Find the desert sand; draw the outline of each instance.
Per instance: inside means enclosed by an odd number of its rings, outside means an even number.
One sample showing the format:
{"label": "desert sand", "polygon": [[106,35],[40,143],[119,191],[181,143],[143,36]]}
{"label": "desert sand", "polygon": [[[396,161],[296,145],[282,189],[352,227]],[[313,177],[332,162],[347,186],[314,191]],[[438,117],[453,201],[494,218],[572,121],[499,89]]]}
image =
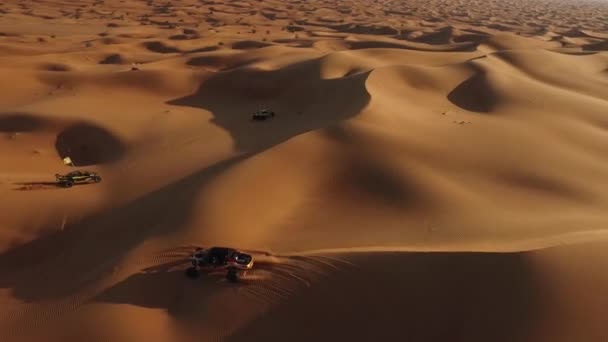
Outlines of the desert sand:
{"label": "desert sand", "polygon": [[[0,341],[455,341],[608,342],[608,2],[535,0],[274,1],[2,0],[0,10]],[[195,280],[184,277],[188,256],[195,246],[228,246],[252,252],[256,269],[239,284],[230,284],[220,275],[209,274]],[[54,185],[54,175],[78,168],[100,172],[102,183],[61,188]],[[264,108],[277,112],[275,118],[262,122],[251,121],[252,112]],[[62,159],[69,156],[77,167],[64,165]]]}

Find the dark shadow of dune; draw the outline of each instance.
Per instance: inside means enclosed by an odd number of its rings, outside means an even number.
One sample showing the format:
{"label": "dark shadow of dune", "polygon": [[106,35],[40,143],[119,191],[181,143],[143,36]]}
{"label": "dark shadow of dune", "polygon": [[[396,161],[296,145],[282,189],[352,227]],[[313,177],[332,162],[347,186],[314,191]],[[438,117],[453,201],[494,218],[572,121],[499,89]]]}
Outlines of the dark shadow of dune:
{"label": "dark shadow of dune", "polygon": [[183,34],[190,35],[199,35],[199,33],[198,31],[194,29],[185,28],[182,30]]}
{"label": "dark shadow of dune", "polygon": [[121,34],[118,34],[117,36],[122,38],[139,39],[149,39],[154,38],[154,35],[147,34],[143,33],[125,33]]}
{"label": "dark shadow of dune", "polygon": [[126,147],[121,140],[109,131],[102,127],[87,123],[77,123],[65,129],[57,135],[55,144],[56,150],[62,159],[69,156],[76,166],[86,166],[113,162],[123,157],[126,151]]}
{"label": "dark shadow of dune", "polygon": [[175,35],[173,35],[168,38],[171,40],[191,40],[201,38],[197,35],[179,34]]}
{"label": "dark shadow of dune", "polygon": [[[291,65],[278,70],[264,71],[244,67],[218,73],[203,82],[194,94],[168,102],[172,105],[200,108],[210,111],[213,115],[212,122],[226,130],[232,135],[236,149],[243,151],[255,151],[272,146],[304,132],[328,126],[356,115],[368,104],[370,97],[365,85],[369,72],[364,72],[340,78],[321,79],[321,61],[317,59]],[[262,107],[275,111],[276,115],[273,119],[262,122],[251,122],[251,114]]]}
{"label": "dark shadow of dune", "polygon": [[202,47],[194,49],[190,51],[187,52],[191,53],[206,52],[209,52],[219,50],[219,47],[217,46],[205,46],[207,47]]}
{"label": "dark shadow of dune", "polygon": [[378,203],[404,211],[414,211],[418,213],[429,210],[429,205],[433,201],[427,200],[427,196],[422,186],[416,184],[414,180],[388,164],[371,156],[358,156],[354,155],[344,160],[332,181],[324,187],[325,191],[343,196],[349,200],[364,203],[369,201],[371,206]]}
{"label": "dark shadow of dune", "polygon": [[40,66],[41,70],[56,72],[65,72],[73,70],[68,66],[63,64],[57,63],[46,63]]}
{"label": "dark shadow of dune", "polygon": [[272,13],[265,11],[260,11],[260,15],[261,15],[267,19],[270,20],[275,20],[277,15],[276,13]]}
{"label": "dark shadow of dune", "polygon": [[[185,275],[186,266],[183,259],[146,269],[123,280],[104,291],[93,299],[101,303],[127,304],[141,307],[166,310],[172,317],[179,319],[181,323],[192,324],[199,330],[226,328],[230,331],[235,326],[243,326],[241,313],[248,312],[245,316],[254,317],[263,312],[264,307],[275,304],[288,297],[298,289],[310,284],[328,271],[338,269],[329,261],[303,257],[283,257],[281,263],[259,260],[251,271],[237,283],[228,282],[225,278],[226,270],[220,270],[202,273],[196,278],[191,278]],[[214,312],[222,312],[221,316],[214,319],[208,314]],[[217,297],[224,298],[221,303],[217,301]],[[228,321],[221,317],[233,317]]]}
{"label": "dark shadow of dune", "polygon": [[371,200],[375,203],[380,203],[404,211],[414,211],[421,213],[430,209],[434,205],[426,188],[416,183],[414,178],[408,175],[406,171],[394,167],[385,160],[376,156],[366,148],[369,143],[368,139],[362,134],[353,129],[349,129],[340,125],[335,125],[321,131],[324,135],[340,145],[343,149],[338,165],[337,174],[322,188],[330,194],[338,194],[349,200],[364,203]]}
{"label": "dark shadow of dune", "polygon": [[399,31],[391,26],[383,25],[374,25],[353,23],[337,24],[332,24],[321,22],[311,22],[306,20],[296,21],[296,23],[300,25],[316,26],[329,28],[338,32],[347,33],[359,34],[374,35],[395,35],[399,33]]}
{"label": "dark shadow of dune", "polygon": [[175,47],[170,46],[162,42],[158,41],[149,41],[151,42],[147,42],[143,43],[144,47],[150,51],[152,52],[165,54],[172,53],[177,53],[181,52],[181,50]]}
{"label": "dark shadow of dune", "polygon": [[108,37],[100,40],[102,43],[106,45],[120,44],[124,43],[122,42],[124,41],[116,38]]}
{"label": "dark shadow of dune", "polygon": [[13,296],[28,303],[71,296],[112,272],[114,268],[133,248],[152,237],[176,233],[191,218],[193,200],[205,186],[224,171],[247,158],[247,156],[238,156],[220,162],[132,201],[122,206],[104,211],[77,221],[68,222],[60,232],[56,228],[59,223],[49,224],[55,232],[9,250],[0,255],[0,289],[11,289]]}
{"label": "dark shadow of dune", "polygon": [[237,68],[245,65],[257,62],[261,60],[261,58],[244,59],[244,60],[239,59],[240,55],[234,56],[211,55],[202,56],[194,57],[188,60],[186,64],[190,66],[205,67],[217,68],[219,70],[225,71],[231,69]]}
{"label": "dark shadow of dune", "polygon": [[246,41],[241,41],[233,43],[232,46],[233,49],[241,50],[245,50],[262,48],[267,47],[273,45],[273,44],[265,42],[256,41],[254,40],[244,40]]}
{"label": "dark shadow of dune", "polygon": [[448,100],[459,107],[468,111],[482,113],[488,113],[497,105],[498,101],[497,95],[493,89],[492,85],[488,82],[486,74],[484,70],[478,67],[473,64],[469,64],[472,68],[474,72],[473,76],[472,76],[460,84],[447,95]]}
{"label": "dark shadow of dune", "polygon": [[230,283],[225,280],[225,272],[203,273],[197,278],[193,279],[186,276],[185,270],[189,261],[178,261],[143,270],[138,273],[132,275],[104,291],[95,297],[95,301],[103,303],[128,304],[146,308],[165,309],[171,316],[182,319],[194,318],[197,308],[208,308],[208,298],[222,291],[232,290],[239,285]]}
{"label": "dark shadow of dune", "polygon": [[582,46],[582,50],[585,51],[608,51],[608,40],[605,41],[604,41],[588,44]]}
{"label": "dark shadow of dune", "polygon": [[10,133],[21,132],[28,132],[40,130],[46,127],[47,121],[39,117],[32,115],[24,113],[0,113],[0,132]]}
{"label": "dark shadow of dune", "polygon": [[573,28],[571,29],[561,33],[563,36],[575,38],[593,38],[593,36],[589,35],[586,33],[578,29]]}
{"label": "dark shadow of dune", "polygon": [[296,47],[302,47],[306,48],[311,47],[313,46],[314,42],[313,40],[301,39],[291,39],[287,38],[289,39],[277,39],[272,41],[275,43],[284,44],[289,46]]}
{"label": "dark shadow of dune", "polygon": [[99,62],[99,64],[122,64],[126,63],[125,59],[119,54],[113,54],[106,56],[104,59]]}
{"label": "dark shadow of dune", "polygon": [[453,42],[457,43],[470,42],[478,44],[480,44],[484,42],[490,38],[492,36],[488,35],[476,34],[470,33],[472,34],[463,34],[455,36],[452,38]]}
{"label": "dark shadow of dune", "polygon": [[477,43],[472,43],[468,42],[444,45],[436,45],[426,44],[426,46],[421,43],[417,43],[418,45],[403,43],[383,41],[350,41],[346,43],[348,44],[350,50],[367,49],[378,48],[401,49],[436,52],[436,51],[447,52],[471,52],[476,50],[478,45]]}
{"label": "dark shadow of dune", "polygon": [[[164,272],[144,272],[135,274],[103,292],[95,298],[96,301],[110,303],[125,303],[142,307],[168,309],[170,314],[177,298],[181,294],[178,292],[168,293],[167,289],[173,289],[181,292],[186,285],[190,282],[196,281],[198,286],[201,287],[208,285],[209,281],[199,279],[195,280],[190,280],[185,276],[183,271],[168,271]],[[208,292],[196,291],[197,301]]]}
{"label": "dark shadow of dune", "polygon": [[[362,253],[346,258],[356,266],[333,272],[314,285],[296,293],[234,334],[228,341],[311,341],[319,340],[441,342],[448,341],[476,342],[495,341],[525,341],[532,328],[536,326],[536,318],[540,309],[543,293],[524,254],[474,253]],[[303,329],[302,322],[307,322]]]}
{"label": "dark shadow of dune", "polygon": [[[164,54],[177,53],[193,53],[214,51],[220,48],[216,46],[208,46],[197,48],[190,50],[182,50],[176,47],[172,46],[160,41],[150,41],[142,44],[147,50],[152,52]],[[195,39],[194,37],[190,39]]]}
{"label": "dark shadow of dune", "polygon": [[488,27],[488,28],[496,30],[503,31],[507,32],[512,30],[513,29],[509,27],[504,25],[498,24],[490,24],[485,26]]}
{"label": "dark shadow of dune", "polygon": [[303,27],[302,27],[294,25],[287,25],[286,27],[285,25],[285,30],[289,32],[301,32],[307,30]]}

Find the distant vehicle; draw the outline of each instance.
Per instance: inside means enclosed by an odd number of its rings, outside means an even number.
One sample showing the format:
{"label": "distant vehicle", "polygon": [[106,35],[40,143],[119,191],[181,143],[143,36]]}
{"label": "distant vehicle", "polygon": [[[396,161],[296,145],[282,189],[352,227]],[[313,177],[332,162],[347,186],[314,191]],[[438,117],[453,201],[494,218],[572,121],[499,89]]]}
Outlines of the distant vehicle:
{"label": "distant vehicle", "polygon": [[274,117],[275,115],[275,113],[271,111],[265,109],[261,109],[253,113],[252,120],[257,121],[263,121]]}
{"label": "distant vehicle", "polygon": [[222,247],[213,247],[208,249],[197,248],[190,258],[192,267],[187,270],[187,274],[192,277],[197,277],[201,270],[211,271],[212,270],[227,270],[226,276],[229,281],[236,282],[245,275],[248,270],[252,269],[253,265],[253,257],[250,255],[232,248]]}
{"label": "distant vehicle", "polygon": [[101,181],[101,177],[95,172],[84,170],[78,170],[70,172],[64,175],[56,174],[56,180],[58,184],[64,187],[70,187],[75,184],[92,183],[98,183]]}

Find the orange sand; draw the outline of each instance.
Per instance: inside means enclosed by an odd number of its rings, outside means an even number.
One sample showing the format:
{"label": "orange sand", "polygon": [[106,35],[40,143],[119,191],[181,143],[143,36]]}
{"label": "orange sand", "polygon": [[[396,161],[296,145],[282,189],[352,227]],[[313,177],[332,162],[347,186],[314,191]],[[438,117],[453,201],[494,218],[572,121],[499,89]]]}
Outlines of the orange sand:
{"label": "orange sand", "polygon": [[[608,342],[608,3],[600,1],[328,1],[98,1],[3,0],[0,11],[0,341],[459,341]],[[228,284],[221,275],[192,280],[184,277],[185,259],[195,245],[220,245],[255,251],[256,268],[242,284]],[[68,155],[81,168],[100,172],[103,182],[64,189],[53,186],[54,175],[72,170],[61,162]],[[274,110],[278,116],[266,122],[251,122],[251,113],[260,108]]]}

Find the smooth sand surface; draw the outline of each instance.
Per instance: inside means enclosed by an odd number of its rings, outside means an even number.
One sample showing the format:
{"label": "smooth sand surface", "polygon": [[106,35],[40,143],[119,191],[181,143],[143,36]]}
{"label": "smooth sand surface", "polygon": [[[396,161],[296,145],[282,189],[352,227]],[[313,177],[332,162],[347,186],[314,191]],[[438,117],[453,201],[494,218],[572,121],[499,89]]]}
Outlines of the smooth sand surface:
{"label": "smooth sand surface", "polygon": [[[604,1],[464,1],[271,1],[3,0],[0,9],[0,341],[455,341],[608,342],[608,3]],[[256,267],[241,284],[228,284],[220,273],[192,280],[183,274],[194,245],[237,247],[255,254]],[[100,172],[103,182],[66,189],[54,186],[54,175],[72,170],[61,162],[68,155],[80,169]],[[278,113],[266,122],[251,122],[251,113],[263,107]]]}

